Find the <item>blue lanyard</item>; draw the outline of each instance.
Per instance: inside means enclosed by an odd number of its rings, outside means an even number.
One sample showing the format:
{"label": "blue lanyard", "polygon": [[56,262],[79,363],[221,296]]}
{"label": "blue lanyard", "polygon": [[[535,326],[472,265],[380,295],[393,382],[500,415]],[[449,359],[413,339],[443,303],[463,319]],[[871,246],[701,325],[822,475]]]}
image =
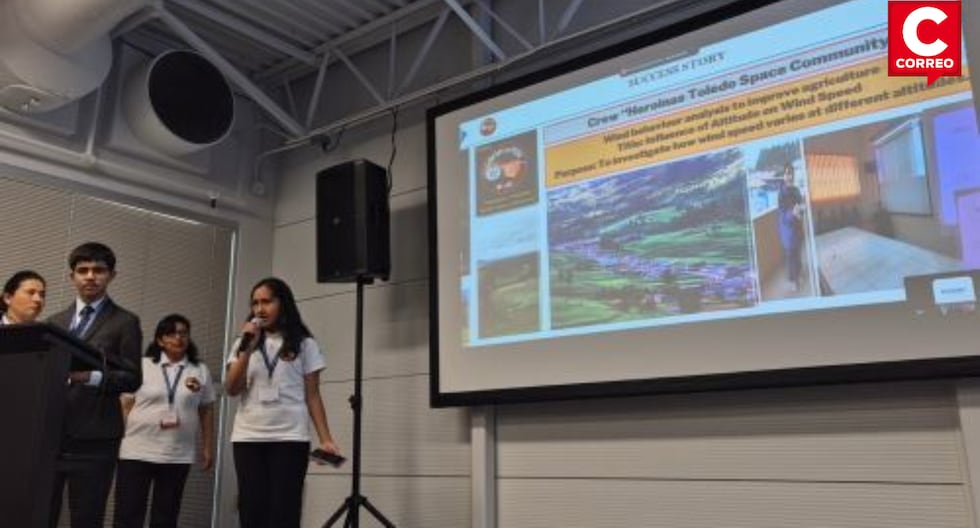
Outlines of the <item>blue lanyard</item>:
{"label": "blue lanyard", "polygon": [[162,370],[168,395],[168,404],[173,407],[175,399],[176,390],[184,369],[184,365],[179,365],[176,377],[171,384],[168,373],[167,365],[161,365]]}
{"label": "blue lanyard", "polygon": [[264,364],[268,372],[268,376],[270,381],[271,381],[275,369],[278,364],[279,360],[279,356],[277,353],[272,361],[269,360],[266,349],[266,343],[264,337],[263,338],[260,345],[260,349]]}

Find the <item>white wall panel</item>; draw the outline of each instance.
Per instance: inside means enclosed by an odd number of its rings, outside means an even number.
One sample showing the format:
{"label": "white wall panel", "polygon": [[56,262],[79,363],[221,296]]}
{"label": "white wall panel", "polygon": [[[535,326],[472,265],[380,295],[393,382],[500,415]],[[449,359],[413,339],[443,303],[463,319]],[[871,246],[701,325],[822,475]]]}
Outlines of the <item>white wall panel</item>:
{"label": "white wall panel", "polygon": [[[355,322],[355,294],[332,295],[305,300],[298,303],[304,321],[315,337],[325,355],[327,368],[321,373],[321,381],[348,381],[353,379],[355,338],[354,334]],[[376,303],[372,302],[374,289],[365,289],[365,339],[373,333],[371,329],[378,317],[374,309]],[[365,357],[365,365],[370,365],[375,361],[373,352],[366,352]],[[373,348],[365,345],[365,351]]]}
{"label": "white wall panel", "polygon": [[277,178],[276,195],[276,204],[274,210],[274,222],[277,227],[312,219],[316,214],[316,175],[319,171],[345,160],[335,154],[325,155],[318,149],[314,148],[295,150],[283,158],[281,166],[282,172]]}
{"label": "white wall panel", "polygon": [[344,283],[330,284],[317,284],[316,267],[316,230],[315,221],[307,220],[302,222],[279,227],[274,230],[273,255],[273,274],[283,279],[289,284],[298,300],[344,292],[353,291],[353,285]]}
{"label": "white wall panel", "polygon": [[980,481],[980,451],[980,379],[974,378],[969,378],[959,381],[956,387],[962,447],[963,451],[962,462],[969,498],[975,524],[980,512],[980,489],[978,485]]}
{"label": "white wall panel", "polygon": [[698,479],[856,481],[963,484],[957,419],[950,385],[943,383],[902,383],[639,398],[505,408],[498,410],[498,456],[500,477],[536,477]]}
{"label": "white wall panel", "polygon": [[[428,333],[428,285],[425,280],[366,288],[364,294],[364,374],[366,379],[428,372],[429,364]],[[355,294],[349,293],[306,300],[299,303],[305,321],[327,354],[327,368],[321,379],[333,381],[353,379],[354,359]]]}
{"label": "white wall panel", "polygon": [[391,282],[398,282],[422,279],[428,277],[428,262],[426,190],[422,189],[393,197],[390,203],[391,211],[391,249],[392,261]]}
{"label": "white wall panel", "polygon": [[715,481],[657,481],[594,479],[570,480],[541,479],[517,480],[508,479],[500,482],[499,528],[703,528],[712,527],[735,528],[970,528],[962,486],[940,485],[858,483]]}
{"label": "white wall panel", "polygon": [[[431,409],[428,405],[428,377],[423,375],[371,380],[363,384],[362,445],[362,470],[365,474],[396,476],[467,476],[470,472],[469,432],[468,414],[464,409]],[[346,455],[351,455],[352,414],[346,400],[353,390],[352,383],[329,383],[321,385],[321,392],[326,402],[332,433]],[[313,473],[336,473],[336,470],[310,466]],[[341,469],[350,472],[349,464]]]}

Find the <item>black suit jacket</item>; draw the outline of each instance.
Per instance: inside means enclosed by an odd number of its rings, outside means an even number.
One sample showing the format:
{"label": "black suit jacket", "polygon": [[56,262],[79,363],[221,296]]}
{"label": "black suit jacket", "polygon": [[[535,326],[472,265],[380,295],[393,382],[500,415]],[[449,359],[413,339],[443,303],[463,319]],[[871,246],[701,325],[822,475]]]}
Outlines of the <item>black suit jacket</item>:
{"label": "black suit jacket", "polygon": [[[142,383],[141,358],[142,336],[138,316],[118,306],[111,299],[106,298],[95,318],[81,338],[107,357],[118,359],[120,366],[110,366],[103,371],[103,377],[99,387],[77,384],[69,385],[64,425],[64,434],[67,439],[94,440],[120,439],[125,433],[119,397],[120,393],[136,392]],[[67,309],[50,317],[48,322],[65,330],[69,330],[76,309],[73,302]]]}

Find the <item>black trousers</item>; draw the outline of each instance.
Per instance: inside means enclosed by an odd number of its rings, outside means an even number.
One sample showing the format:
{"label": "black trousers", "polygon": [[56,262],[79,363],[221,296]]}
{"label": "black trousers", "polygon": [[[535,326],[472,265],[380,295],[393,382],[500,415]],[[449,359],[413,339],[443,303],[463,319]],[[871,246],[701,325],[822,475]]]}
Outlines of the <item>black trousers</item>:
{"label": "black trousers", "polygon": [[70,519],[71,528],[102,528],[106,505],[117,460],[120,442],[118,439],[101,440],[75,440],[66,441],[55,477],[51,501],[50,527],[54,528],[58,525],[64,488],[67,483]]}
{"label": "black trousers", "polygon": [[300,526],[303,487],[309,459],[309,442],[235,442],[233,448],[239,495],[238,507],[241,528],[296,528]]}
{"label": "black trousers", "polygon": [[116,475],[114,528],[143,528],[145,519],[148,499],[152,485],[152,499],[150,509],[149,528],[176,528],[178,520],[184,486],[188,476],[190,464],[183,463],[167,464],[124,459],[119,461]]}

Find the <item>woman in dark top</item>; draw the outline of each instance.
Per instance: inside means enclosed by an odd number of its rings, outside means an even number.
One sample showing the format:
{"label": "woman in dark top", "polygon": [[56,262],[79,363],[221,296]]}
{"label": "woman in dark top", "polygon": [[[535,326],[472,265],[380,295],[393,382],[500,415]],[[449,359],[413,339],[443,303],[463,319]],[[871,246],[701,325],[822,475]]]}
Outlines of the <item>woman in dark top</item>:
{"label": "woman in dark top", "polygon": [[804,235],[802,217],[804,202],[801,191],[794,184],[794,170],[792,164],[786,164],[783,173],[783,183],[778,196],[778,207],[779,215],[778,220],[779,236],[789,280],[797,292],[801,289],[802,250]]}

